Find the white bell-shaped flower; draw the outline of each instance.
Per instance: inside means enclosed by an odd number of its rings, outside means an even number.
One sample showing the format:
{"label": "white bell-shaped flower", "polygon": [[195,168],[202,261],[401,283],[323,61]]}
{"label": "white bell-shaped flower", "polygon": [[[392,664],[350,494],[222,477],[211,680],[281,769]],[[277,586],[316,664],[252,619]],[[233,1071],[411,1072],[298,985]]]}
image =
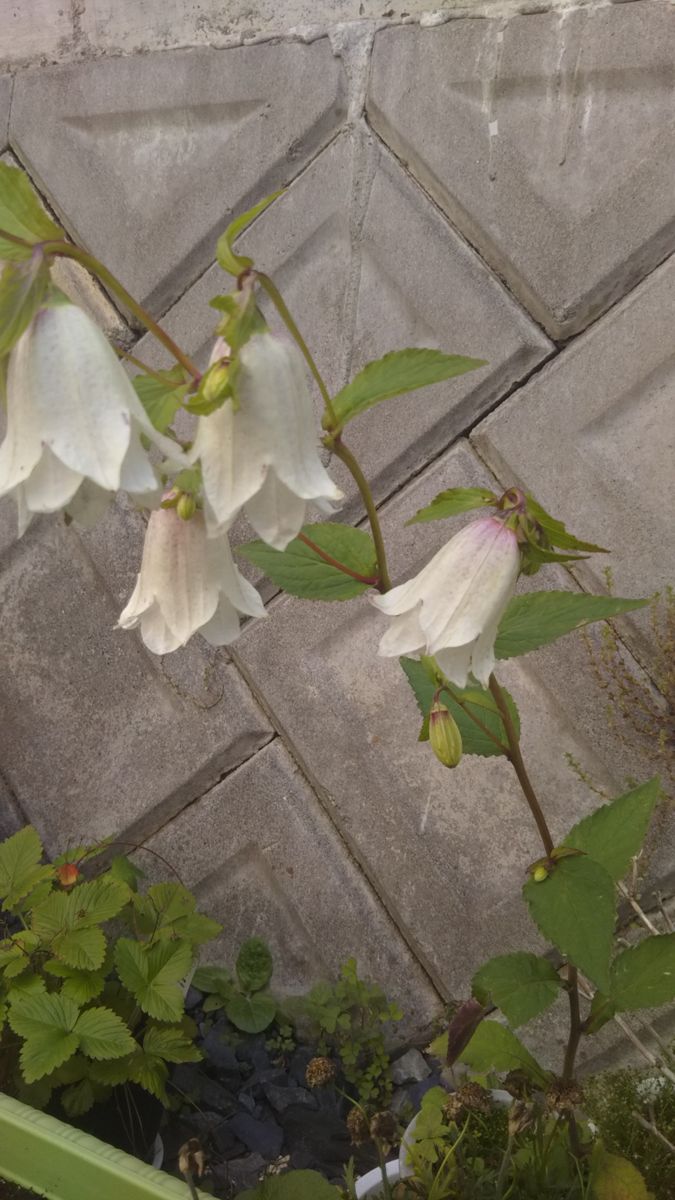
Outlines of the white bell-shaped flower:
{"label": "white bell-shaped flower", "polygon": [[372,604],[394,619],[381,640],[378,653],[387,656],[421,653],[435,656],[439,666],[449,680],[459,687],[465,687],[469,672],[486,687],[495,664],[494,645],[499,624],[505,609],[514,592],[520,569],[520,553],[516,533],[497,516],[487,516],[469,523],[448,542],[413,579],[380,596],[371,596]]}
{"label": "white bell-shaped flower", "polygon": [[[242,507],[257,534],[271,546],[282,551],[301,529],[308,500],[328,513],[344,496],[321,463],[316,439],[314,410],[307,383],[304,360],[295,344],[265,332],[254,335],[240,350],[236,381],[238,409],[229,400],[212,414],[200,418],[191,457],[201,462],[206,518],[210,534],[228,526]],[[211,356],[211,363],[229,351],[220,338]]]}
{"label": "white bell-shaped flower", "polygon": [[174,442],[158,433],[150,422],[123,367],[101,331],[83,310],[68,302],[42,309],[14,347],[9,358],[6,390],[7,402],[7,432],[0,449],[0,496],[14,493],[19,513],[19,535],[23,533],[34,514],[69,509],[73,515],[90,517],[101,511],[109,495],[121,488],[136,497],[148,497],[157,492],[158,480],[139,439],[142,431],[177,465],[187,461]]}
{"label": "white bell-shaped flower", "polygon": [[157,654],[168,653],[185,644],[197,631],[213,645],[229,644],[239,635],[239,614],[262,618],[266,613],[258,592],[241,574],[234,564],[227,534],[208,538],[203,513],[197,511],[190,520],[182,520],[175,508],[160,509],[151,514],[146,532],[141,567],[133,593],[117,624],[126,630],[140,625],[142,639],[149,650]]}

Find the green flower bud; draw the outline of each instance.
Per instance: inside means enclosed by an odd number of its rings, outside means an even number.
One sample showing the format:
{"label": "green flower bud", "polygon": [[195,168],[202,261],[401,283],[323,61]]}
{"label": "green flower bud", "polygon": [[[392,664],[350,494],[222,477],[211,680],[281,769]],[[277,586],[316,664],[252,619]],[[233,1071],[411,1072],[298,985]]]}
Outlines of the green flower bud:
{"label": "green flower bud", "polygon": [[532,875],[532,879],[537,883],[543,882],[547,878],[549,873],[545,865],[538,865],[533,870]]}
{"label": "green flower bud", "polygon": [[447,706],[435,700],[431,708],[429,716],[429,740],[432,750],[439,761],[449,768],[457,766],[461,759],[462,753],[462,741],[459,729]]}
{"label": "green flower bud", "polygon": [[197,507],[195,497],[187,493],[182,493],[177,503],[176,510],[178,515],[182,520],[187,521],[193,517]]}

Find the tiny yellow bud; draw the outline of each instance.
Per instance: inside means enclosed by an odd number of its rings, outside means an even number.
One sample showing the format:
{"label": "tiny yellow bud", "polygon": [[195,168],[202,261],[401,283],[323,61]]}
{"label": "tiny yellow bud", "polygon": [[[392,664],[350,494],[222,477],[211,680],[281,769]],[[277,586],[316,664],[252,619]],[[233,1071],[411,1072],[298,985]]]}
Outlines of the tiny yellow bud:
{"label": "tiny yellow bud", "polygon": [[177,503],[176,510],[180,519],[187,521],[193,517],[196,510],[196,502],[194,496],[188,493],[182,493]]}
{"label": "tiny yellow bud", "polygon": [[429,741],[436,758],[447,767],[452,768],[458,765],[462,756],[462,741],[459,729],[447,706],[435,700],[431,708],[429,716]]}
{"label": "tiny yellow bud", "polygon": [[539,865],[534,868],[532,875],[534,882],[538,883],[543,882],[547,878],[549,873],[547,868],[543,865]]}

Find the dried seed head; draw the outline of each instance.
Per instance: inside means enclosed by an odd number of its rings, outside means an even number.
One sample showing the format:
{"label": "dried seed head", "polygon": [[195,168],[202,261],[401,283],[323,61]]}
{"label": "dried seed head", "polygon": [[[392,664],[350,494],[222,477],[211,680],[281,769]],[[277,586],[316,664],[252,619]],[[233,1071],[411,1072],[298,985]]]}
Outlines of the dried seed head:
{"label": "dried seed head", "polygon": [[534,1123],[534,1107],[522,1100],[515,1100],[508,1113],[508,1132],[510,1137],[526,1131],[532,1127]]}
{"label": "dried seed head", "polygon": [[306,1068],[305,1079],[306,1085],[310,1088],[316,1088],[325,1086],[333,1081],[336,1075],[336,1069],[334,1064],[331,1059],[323,1056],[317,1056],[310,1060]]}
{"label": "dried seed head", "polygon": [[191,1138],[181,1146],[178,1155],[178,1163],[179,1171],[184,1175],[202,1177],[205,1167],[205,1156],[201,1144],[197,1138]]}
{"label": "dried seed head", "polygon": [[550,1085],[545,1096],[545,1106],[548,1112],[569,1113],[583,1103],[583,1091],[577,1082],[565,1082],[561,1079],[556,1079]]}
{"label": "dried seed head", "polygon": [[397,1121],[393,1113],[389,1111],[382,1111],[375,1114],[370,1121],[370,1134],[373,1140],[377,1140],[391,1146],[397,1142],[399,1134],[398,1125]]}
{"label": "dried seed head", "polygon": [[491,1111],[492,1105],[490,1094],[487,1090],[477,1083],[473,1082],[468,1082],[459,1089],[457,1094],[461,1101],[463,1107],[469,1111],[483,1113],[487,1114]]}
{"label": "dried seed head", "polygon": [[350,1109],[346,1119],[346,1124],[350,1134],[352,1144],[358,1146],[368,1142],[371,1136],[369,1122],[363,1110],[356,1106]]}

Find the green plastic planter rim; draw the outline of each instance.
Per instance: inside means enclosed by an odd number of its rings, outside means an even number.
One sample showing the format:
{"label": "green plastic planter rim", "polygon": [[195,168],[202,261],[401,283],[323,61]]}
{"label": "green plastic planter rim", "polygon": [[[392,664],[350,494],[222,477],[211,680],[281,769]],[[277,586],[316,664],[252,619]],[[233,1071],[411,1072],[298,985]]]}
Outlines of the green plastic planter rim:
{"label": "green plastic planter rim", "polygon": [[[15,1183],[51,1200],[189,1200],[190,1194],[186,1184],[87,1134],[5,1095],[0,1094],[0,1179]],[[205,1193],[199,1192],[200,1200],[209,1200]]]}

